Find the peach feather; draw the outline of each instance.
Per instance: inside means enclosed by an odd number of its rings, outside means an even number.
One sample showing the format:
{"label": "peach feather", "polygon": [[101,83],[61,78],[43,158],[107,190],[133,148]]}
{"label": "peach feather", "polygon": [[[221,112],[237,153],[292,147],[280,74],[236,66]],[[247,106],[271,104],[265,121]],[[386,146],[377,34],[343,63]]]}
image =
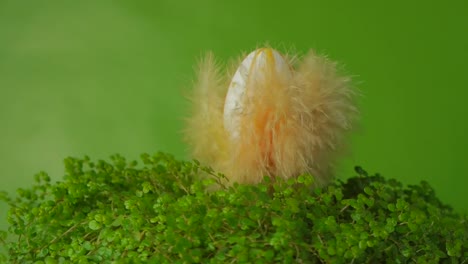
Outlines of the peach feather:
{"label": "peach feather", "polygon": [[191,148],[191,153],[194,158],[220,172],[226,176],[230,183],[235,182],[252,184],[259,183],[264,176],[290,178],[306,173],[314,174],[316,187],[324,185],[332,179],[332,169],[338,155],[345,147],[345,135],[351,131],[357,115],[357,110],[354,102],[355,92],[350,83],[350,77],[339,75],[336,63],[311,51],[299,60],[295,61],[292,57],[282,55],[277,51],[270,48],[262,48],[254,51],[237,64],[239,68],[232,74],[224,73],[215,61],[213,54],[209,53],[200,63],[192,95],[192,111],[187,123],[185,136]]}

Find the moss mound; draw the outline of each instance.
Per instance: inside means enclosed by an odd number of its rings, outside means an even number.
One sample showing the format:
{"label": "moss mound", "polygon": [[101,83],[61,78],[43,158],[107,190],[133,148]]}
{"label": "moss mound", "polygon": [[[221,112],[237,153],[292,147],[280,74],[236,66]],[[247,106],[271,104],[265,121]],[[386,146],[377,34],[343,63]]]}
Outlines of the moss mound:
{"label": "moss mound", "polygon": [[[1,260],[11,263],[251,263],[460,263],[468,262],[468,224],[466,216],[459,215],[438,200],[430,186],[424,182],[418,185],[406,186],[395,180],[388,180],[378,175],[370,176],[360,168],[356,168],[357,175],[344,182],[338,181],[325,188],[312,190],[308,186],[314,180],[311,175],[303,175],[293,180],[273,182],[267,179],[257,186],[236,185],[209,192],[204,191],[212,185],[218,185],[222,176],[196,162],[180,162],[166,154],[160,153],[153,156],[142,155],[142,167],[119,156],[113,156],[110,162],[70,158],[66,159],[66,175],[61,182],[51,183],[47,174],[41,173],[35,176],[36,183],[32,188],[18,190],[19,197],[13,199],[4,194],[1,198],[10,204],[9,219],[10,225],[9,232],[2,232],[0,239],[7,249],[9,256],[0,256]],[[211,179],[197,180],[199,174],[211,174]],[[14,242],[7,242],[7,235],[14,238]]]}

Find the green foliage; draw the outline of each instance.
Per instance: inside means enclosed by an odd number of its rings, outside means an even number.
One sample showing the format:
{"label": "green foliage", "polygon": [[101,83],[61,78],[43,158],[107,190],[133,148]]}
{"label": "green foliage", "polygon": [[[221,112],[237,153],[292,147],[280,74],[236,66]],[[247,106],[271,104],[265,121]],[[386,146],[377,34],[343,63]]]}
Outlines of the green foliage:
{"label": "green foliage", "polygon": [[[0,232],[0,240],[8,250],[9,256],[0,256],[0,260],[17,263],[280,263],[466,263],[468,259],[468,218],[457,214],[437,199],[432,188],[425,182],[407,187],[394,180],[387,180],[378,175],[369,176],[361,168],[356,168],[358,175],[344,182],[338,181],[323,189],[311,189],[312,176],[304,175],[286,181],[265,179],[264,183],[254,186],[244,185],[222,186],[222,176],[196,162],[180,162],[165,154],[160,153],[153,156],[142,155],[142,167],[119,156],[113,156],[111,163],[103,161],[93,162],[87,157],[83,159],[66,158],[66,175],[62,182],[52,183],[46,173],[40,173],[35,176],[36,183],[31,189],[18,189],[18,197],[13,199],[4,194],[0,198],[10,204],[8,234],[15,242],[7,242],[7,233]],[[199,175],[209,175],[201,181]]]}

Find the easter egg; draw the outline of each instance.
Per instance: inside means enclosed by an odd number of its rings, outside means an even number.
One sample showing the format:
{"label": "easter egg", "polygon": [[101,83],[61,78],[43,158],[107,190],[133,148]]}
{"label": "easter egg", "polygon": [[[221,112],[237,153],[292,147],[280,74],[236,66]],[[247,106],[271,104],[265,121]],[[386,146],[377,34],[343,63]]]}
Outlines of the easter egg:
{"label": "easter egg", "polygon": [[255,92],[256,86],[266,83],[272,75],[280,75],[284,78],[290,78],[292,74],[290,65],[278,51],[270,48],[261,48],[252,52],[243,60],[233,76],[229,86],[225,100],[224,111],[224,127],[230,135],[232,139],[237,140],[240,136],[239,130],[241,117],[245,112],[245,101],[248,99],[255,101]]}

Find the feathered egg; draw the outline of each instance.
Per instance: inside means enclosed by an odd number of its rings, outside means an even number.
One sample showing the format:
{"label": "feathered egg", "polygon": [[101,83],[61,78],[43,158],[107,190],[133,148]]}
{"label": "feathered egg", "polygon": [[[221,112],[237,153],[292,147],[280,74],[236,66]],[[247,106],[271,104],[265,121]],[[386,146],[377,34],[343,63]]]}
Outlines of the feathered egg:
{"label": "feathered egg", "polygon": [[[245,100],[255,100],[254,96],[258,93],[255,89],[256,89],[255,85],[250,85],[254,83],[257,85],[266,82],[266,78],[271,74],[285,75],[282,78],[291,79],[291,73],[289,64],[278,51],[268,48],[262,48],[252,52],[243,60],[233,76],[228,89],[225,101],[224,110],[224,126],[233,140],[239,140],[239,133],[240,121],[243,114],[245,114]],[[270,93],[275,91],[266,91]]]}
{"label": "feathered egg", "polygon": [[192,97],[193,106],[192,114],[187,123],[186,137],[192,149],[193,157],[221,172],[232,182],[249,183],[259,183],[264,176],[289,178],[305,173],[311,173],[316,177],[316,185],[323,185],[331,179],[331,170],[336,156],[344,147],[344,135],[351,130],[357,111],[354,105],[354,92],[350,85],[349,78],[338,73],[334,62],[310,52],[295,64],[291,58],[271,48],[261,48],[250,53],[241,62],[232,76],[223,72],[215,62],[211,53],[201,62]]}

